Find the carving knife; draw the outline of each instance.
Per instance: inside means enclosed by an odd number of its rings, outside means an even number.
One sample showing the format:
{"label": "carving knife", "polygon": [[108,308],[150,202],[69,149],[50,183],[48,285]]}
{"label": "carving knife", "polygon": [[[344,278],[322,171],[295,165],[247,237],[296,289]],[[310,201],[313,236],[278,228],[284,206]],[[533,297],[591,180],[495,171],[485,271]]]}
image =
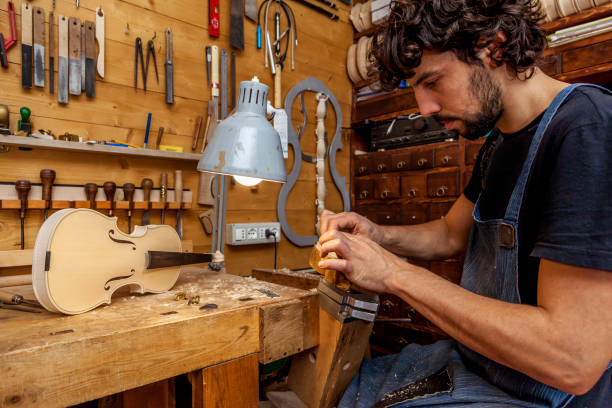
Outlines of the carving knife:
{"label": "carving knife", "polygon": [[143,199],[147,204],[147,208],[143,212],[141,224],[144,226],[150,224],[150,220],[149,211],[151,205],[150,200],[150,195],[153,185],[153,181],[149,178],[144,178],[141,183],[141,187],[143,191]]}
{"label": "carving knife", "polygon": [[70,16],[69,21],[69,93],[73,95],[81,95],[81,49],[81,28],[80,19]]}
{"label": "carving knife", "polygon": [[32,35],[32,7],[23,1],[22,6],[22,79],[22,88],[32,88],[32,46],[33,42]]}
{"label": "carving knife", "polygon": [[240,50],[244,50],[244,21],[243,0],[230,0],[230,45]]}
{"label": "carving knife", "polygon": [[34,65],[34,85],[38,87],[45,87],[45,14],[43,9],[39,7],[32,7],[33,19]]}
{"label": "carving knife", "polygon": [[66,16],[58,15],[58,33],[59,33],[58,50],[58,103],[68,104],[68,19]]}
{"label": "carving knife", "polygon": [[181,210],[183,193],[183,187],[182,170],[175,170],[175,200],[178,204],[177,216],[176,221],[176,230],[180,238],[183,239],[183,226]]}
{"label": "carving knife", "polygon": [[167,173],[161,173],[160,180],[160,201],[163,205],[161,215],[161,224],[164,224],[165,218],[165,212],[167,201]]}
{"label": "carving knife", "polygon": [[50,94],[54,94],[54,77],[55,61],[54,57],[55,49],[55,44],[54,21],[54,13],[50,11],[49,16],[49,76],[49,88]]}
{"label": "carving knife", "polygon": [[80,46],[81,72],[80,76],[81,80],[81,90],[85,90],[85,58],[86,60],[85,51],[85,27],[84,23],[85,22],[81,23],[80,40]]}
{"label": "carving knife", "polygon": [[102,8],[98,7],[96,10],[96,25],[95,23],[96,32],[95,37],[98,43],[99,51],[97,62],[97,69],[98,75],[103,79],[105,74],[104,69],[105,66],[104,61],[104,52],[105,22],[105,16],[104,12]]}
{"label": "carving knife", "polygon": [[170,104],[174,103],[173,75],[173,70],[172,37],[172,33],[169,28],[165,30],[166,38],[166,60],[165,64],[166,82],[166,103]]}
{"label": "carving knife", "polygon": [[95,62],[95,24],[90,21],[86,21],[85,24],[85,85],[86,95],[89,97],[95,97],[95,69],[96,71]]}

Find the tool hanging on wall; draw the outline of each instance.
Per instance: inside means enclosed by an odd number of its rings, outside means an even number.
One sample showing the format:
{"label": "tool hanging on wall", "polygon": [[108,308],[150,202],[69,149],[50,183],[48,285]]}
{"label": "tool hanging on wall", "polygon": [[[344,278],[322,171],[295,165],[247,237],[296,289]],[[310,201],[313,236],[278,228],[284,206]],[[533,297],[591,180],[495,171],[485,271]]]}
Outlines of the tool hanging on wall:
{"label": "tool hanging on wall", "polygon": [[81,59],[81,89],[84,90],[85,88],[85,74],[86,76],[85,69],[86,62],[85,49],[85,25],[83,21],[81,24],[80,38],[81,42],[81,51],[80,55]]}
{"label": "tool hanging on wall", "polygon": [[50,11],[49,16],[49,48],[48,46],[49,52],[49,90],[50,94],[54,94],[55,88],[54,81],[55,59],[54,55],[55,53],[55,38],[54,17],[54,13]]}
{"label": "tool hanging on wall", "polygon": [[47,220],[48,212],[51,207],[52,201],[52,189],[54,181],[56,176],[56,172],[51,169],[42,169],[40,172],[40,176],[42,183],[42,198],[45,202],[44,216],[44,220]]}
{"label": "tool hanging on wall", "polygon": [[[280,64],[282,67],[286,58],[289,47],[291,45],[291,70],[295,69],[294,57],[295,47],[298,43],[297,28],[294,12],[288,4],[283,0],[264,0],[260,5],[258,10],[257,25],[257,48],[261,49],[262,34],[260,20],[262,9],[264,9],[264,34],[266,43],[264,57],[265,66],[267,69],[269,61],[273,75],[276,73],[276,65]],[[268,21],[270,6],[273,4],[277,5],[275,7],[280,8],[283,12],[287,21],[287,28],[281,35],[279,26],[274,48],[277,50],[276,57],[276,64],[275,63],[275,54],[272,53],[272,45],[268,29]],[[284,52],[280,52],[281,48],[280,41],[287,36],[285,43]],[[278,19],[280,25],[280,15]],[[277,8],[276,13],[280,12]],[[275,25],[277,20],[275,16]]]}
{"label": "tool hanging on wall", "polygon": [[201,116],[197,116],[196,120],[196,124],[193,138],[192,143],[192,148],[191,146],[192,151],[195,151],[197,146],[198,140],[200,133],[201,128],[202,118]]}
{"label": "tool hanging on wall", "polygon": [[157,68],[155,49],[153,40],[149,40],[147,43],[146,61],[145,72],[145,78],[148,78],[149,62],[152,56],[155,71],[156,79],[156,80],[159,85],[158,66]]}
{"label": "tool hanging on wall", "polygon": [[138,63],[140,60],[141,75],[143,84],[143,88],[146,93],[146,73],[144,65],[143,51],[142,46],[142,41],[140,37],[135,38],[135,47],[134,78],[134,89],[138,89]]}
{"label": "tool hanging on wall", "polygon": [[69,35],[69,93],[72,95],[81,95],[81,28],[80,19],[70,16],[68,25]]}
{"label": "tool hanging on wall", "polygon": [[244,3],[245,10],[244,11],[245,16],[254,22],[257,22],[257,0],[245,0]]}
{"label": "tool hanging on wall", "polygon": [[211,46],[205,46],[205,50],[206,68],[206,82],[208,88],[211,84],[210,81],[211,58],[212,60],[211,51]]}
{"label": "tool hanging on wall", "polygon": [[155,146],[155,149],[158,150],[161,143],[164,131],[164,127],[160,127],[158,130],[158,134]]}
{"label": "tool hanging on wall", "polygon": [[33,30],[34,64],[34,85],[38,87],[45,87],[45,14],[43,9],[39,7],[32,7],[33,17]]}
{"label": "tool hanging on wall", "polygon": [[96,30],[95,37],[98,43],[99,52],[97,59],[97,69],[98,75],[102,78],[104,78],[105,72],[104,73],[105,61],[105,39],[104,41],[105,33],[105,16],[104,12],[102,8],[98,7],[96,10],[96,19],[95,26]]}
{"label": "tool hanging on wall", "polygon": [[86,198],[90,203],[90,209],[96,209],[96,197],[98,189],[98,188],[97,184],[93,183],[85,183],[84,187]]}
{"label": "tool hanging on wall", "polygon": [[162,203],[161,220],[161,224],[164,224],[165,220],[165,214],[167,203],[167,173],[163,172],[160,176],[160,202]]}
{"label": "tool hanging on wall", "polygon": [[236,105],[236,56],[234,52],[231,52],[230,57],[230,110],[233,111]]}
{"label": "tool hanging on wall", "polygon": [[244,13],[243,6],[244,8],[243,0],[230,0],[230,45],[235,48],[242,50],[244,49]]}
{"label": "tool hanging on wall", "polygon": [[5,68],[9,67],[8,66],[7,55],[8,50],[14,46],[17,42],[17,32],[15,20],[15,11],[13,2],[9,1],[7,5],[8,7],[8,11],[10,31],[10,38],[5,38],[0,32],[0,65]]}
{"label": "tool hanging on wall", "polygon": [[220,30],[220,19],[219,4],[219,0],[209,0],[209,35],[218,39]]}
{"label": "tool hanging on wall", "polygon": [[[313,10],[328,17],[332,20],[337,20],[339,19],[338,15],[328,10],[311,3],[305,0],[294,0]],[[335,4],[330,2],[324,1],[320,1],[332,7],[329,3],[334,4],[334,6],[336,5]],[[333,8],[337,8],[337,7],[333,7]]]}
{"label": "tool hanging on wall", "polygon": [[32,32],[32,8],[29,4],[24,2],[22,5],[22,23],[21,27],[22,33],[22,88],[32,88],[32,47],[33,43]]}
{"label": "tool hanging on wall", "polygon": [[228,57],[226,49],[221,49],[220,54],[220,83],[219,81],[220,89],[220,119],[223,120],[227,117],[228,109]]}
{"label": "tool hanging on wall", "polygon": [[147,148],[148,138],[150,130],[150,127],[152,115],[151,113],[148,113],[144,140],[143,147],[145,149]]}
{"label": "tool hanging on wall", "polygon": [[175,228],[180,238],[183,239],[183,225],[181,209],[183,198],[183,185],[182,170],[176,170],[175,173],[174,185],[175,195],[175,202],[178,202],[178,207],[176,219],[176,224]]}
{"label": "tool hanging on wall", "polygon": [[173,74],[173,39],[172,32],[168,27],[165,32],[166,42],[166,58],[165,67],[166,89],[166,103],[170,104],[174,104],[174,97]]}
{"label": "tool hanging on wall", "polygon": [[68,104],[68,28],[68,19],[66,16],[58,15],[58,33],[59,37],[58,44],[58,102],[64,104]]}
{"label": "tool hanging on wall", "polygon": [[[208,102],[208,114],[207,123],[201,149],[201,153],[205,149],[208,137],[212,137],[214,130],[218,124],[219,112],[218,108],[219,88],[219,48],[214,44],[211,48],[211,98]],[[215,177],[212,173],[200,172],[199,175],[198,198],[198,203],[204,205],[214,205],[214,199],[212,195],[212,184]]]}
{"label": "tool hanging on wall", "polygon": [[153,181],[149,178],[144,178],[141,182],[141,187],[143,191],[143,199],[147,204],[147,208],[143,212],[141,223],[141,225],[145,226],[150,224],[150,218],[149,213],[151,205],[150,198],[151,191],[153,186]]}
{"label": "tool hanging on wall", "polygon": [[128,209],[127,213],[128,217],[128,233],[131,233],[132,229],[131,230],[131,225],[132,213],[134,205],[134,201],[135,185],[132,183],[126,183],[122,186],[125,201],[128,201]]}
{"label": "tool hanging on wall", "polygon": [[90,21],[86,21],[85,24],[85,89],[87,97],[95,97],[95,24]]}
{"label": "tool hanging on wall", "polygon": [[116,183],[111,181],[108,181],[103,184],[103,190],[105,194],[106,198],[110,203],[109,211],[108,214],[109,216],[113,216],[114,205],[116,189]]}
{"label": "tool hanging on wall", "polygon": [[26,180],[16,180],[15,187],[17,191],[18,198],[20,201],[20,207],[19,214],[21,226],[21,249],[24,250],[24,222],[27,206],[27,201],[28,197],[31,187],[30,181]]}

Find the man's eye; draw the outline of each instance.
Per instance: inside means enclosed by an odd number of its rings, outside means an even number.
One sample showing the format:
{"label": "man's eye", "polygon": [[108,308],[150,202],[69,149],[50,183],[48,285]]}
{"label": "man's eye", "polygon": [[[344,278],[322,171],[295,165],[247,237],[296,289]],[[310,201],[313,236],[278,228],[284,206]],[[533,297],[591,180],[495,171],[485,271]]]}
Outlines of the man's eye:
{"label": "man's eye", "polygon": [[434,81],[429,81],[425,83],[425,86],[428,88],[432,88],[437,84],[437,80],[432,80]]}

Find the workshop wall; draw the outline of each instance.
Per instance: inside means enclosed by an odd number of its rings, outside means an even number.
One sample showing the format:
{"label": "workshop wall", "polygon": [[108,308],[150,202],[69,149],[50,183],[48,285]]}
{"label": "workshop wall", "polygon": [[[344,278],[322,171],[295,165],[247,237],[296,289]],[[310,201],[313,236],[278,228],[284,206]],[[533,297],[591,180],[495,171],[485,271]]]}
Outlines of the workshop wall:
{"label": "workshop wall", "polygon": [[[47,72],[45,88],[22,89],[21,84],[21,42],[8,51],[9,68],[0,70],[0,104],[9,105],[11,132],[16,133],[20,107],[27,106],[32,110],[32,130],[49,129],[57,136],[69,132],[89,139],[125,142],[138,145],[143,143],[148,112],[153,113],[149,143],[156,139],[159,126],[165,128],[162,144],[182,146],[189,153],[197,116],[201,114],[205,121],[210,91],[207,86],[204,47],[213,44],[236,53],[237,84],[256,75],[273,90],[273,77],[265,66],[263,50],[256,50],[256,24],[244,18],[245,51],[234,50],[229,47],[229,0],[221,0],[221,37],[215,40],[208,35],[207,1],[190,0],[159,1],[149,0],[81,0],[78,10],[74,1],[56,0],[56,9],[52,10],[52,0],[37,0],[28,3],[45,9],[46,37],[48,42],[48,12],[54,10],[56,22],[55,95],[49,93]],[[167,172],[172,188],[174,170],[183,170],[184,188],[193,191],[192,209],[183,212],[184,239],[193,240],[195,251],[210,251],[210,236],[206,236],[197,215],[211,207],[197,205],[198,174],[194,162],[149,158],[141,158],[34,149],[25,151],[12,146],[9,152],[0,153],[0,182],[14,183],[18,178],[40,183],[39,172],[43,167],[56,170],[56,184],[84,184],[92,181],[101,186],[105,181],[115,181],[118,187],[129,181],[139,186],[144,177],[152,178],[158,188],[160,172]],[[349,127],[352,93],[345,66],[346,50],[353,40],[352,28],[348,19],[349,6],[337,1],[339,21],[334,21],[296,2],[289,1],[296,15],[299,44],[295,49],[295,71],[286,62],[282,75],[282,97],[294,85],[311,75],[319,78],[334,94],[341,106],[343,126]],[[106,13],[105,78],[96,77],[96,97],[70,96],[67,106],[57,103],[57,15],[73,16],[83,20],[95,21],[95,7],[102,7]],[[255,191],[232,182],[228,189],[226,223],[277,221],[276,207],[280,184],[263,181]],[[316,185],[314,164],[302,162],[302,170],[287,202],[287,217],[294,231],[301,235],[314,235]],[[226,265],[229,272],[246,276],[253,267],[273,268],[274,245],[259,245],[242,247],[226,247]],[[134,89],[134,45],[136,37],[142,38],[146,59],[146,42],[154,37],[160,83],[155,80],[153,66],[149,67],[146,94],[142,89],[140,74],[138,90]],[[18,210],[0,209],[0,250],[20,249],[20,234]],[[172,29],[174,40],[174,80],[175,104],[165,104],[164,84],[165,28]],[[311,248],[296,248],[283,236],[278,247],[277,266],[293,268],[306,267]],[[315,94],[309,94],[306,99],[310,123],[303,137],[301,149],[312,156],[315,152]],[[32,248],[38,230],[43,220],[42,211],[31,210],[27,213],[25,223],[25,248]],[[343,149],[337,153],[338,172],[342,177],[349,174],[349,138],[343,134]],[[327,168],[327,208],[338,211],[342,208],[341,200]],[[0,33],[9,34],[7,1],[0,0]],[[332,137],[336,118],[329,103],[326,130]],[[18,35],[21,40],[21,0],[14,0]],[[126,211],[116,210],[120,227],[127,228]],[[175,225],[175,211],[166,211],[166,224]],[[151,223],[160,223],[160,211],[152,211]],[[301,124],[303,116],[298,113],[296,104],[295,125]],[[142,212],[135,211],[133,223],[139,224]],[[286,170],[291,171],[293,157],[291,151]],[[0,274],[16,273],[5,269]]]}

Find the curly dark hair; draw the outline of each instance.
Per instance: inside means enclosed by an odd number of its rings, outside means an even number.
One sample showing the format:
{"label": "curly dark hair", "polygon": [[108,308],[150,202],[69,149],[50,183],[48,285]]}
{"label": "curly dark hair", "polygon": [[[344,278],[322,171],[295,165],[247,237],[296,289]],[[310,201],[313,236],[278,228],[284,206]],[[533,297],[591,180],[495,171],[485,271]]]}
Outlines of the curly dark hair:
{"label": "curly dark hair", "polygon": [[546,45],[545,31],[538,25],[543,16],[538,0],[394,0],[391,5],[391,13],[385,24],[378,29],[373,38],[370,58],[379,74],[382,86],[386,89],[396,88],[401,80],[414,76],[413,69],[420,64],[422,55],[424,49],[436,51],[453,51],[459,59],[465,62],[482,64],[476,53],[493,43],[500,31],[506,35],[507,40],[500,46],[501,56],[496,62],[498,66],[505,62],[515,73],[526,73],[526,79],[533,75],[534,67]]}

